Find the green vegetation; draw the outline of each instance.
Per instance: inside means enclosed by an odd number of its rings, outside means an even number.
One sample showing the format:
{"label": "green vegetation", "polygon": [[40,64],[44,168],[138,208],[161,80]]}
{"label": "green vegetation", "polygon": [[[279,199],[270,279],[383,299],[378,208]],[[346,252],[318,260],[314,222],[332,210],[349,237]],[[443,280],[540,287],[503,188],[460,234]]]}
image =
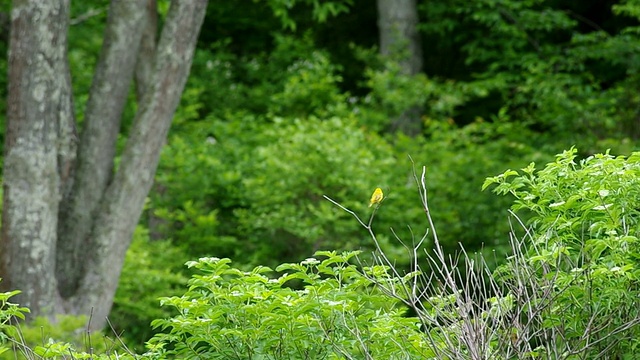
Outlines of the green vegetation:
{"label": "green vegetation", "polygon": [[[121,346],[101,349],[103,355],[76,352],[77,345],[51,340],[28,350],[26,336],[21,336],[12,319],[27,311],[7,302],[14,293],[2,294],[2,342],[17,349],[27,358],[85,357],[108,358],[114,354],[123,358],[245,359],[249,358],[334,359],[348,358],[399,359],[550,358],[554,359],[631,358],[640,345],[640,299],[637,207],[639,202],[640,151],[627,158],[600,154],[575,163],[575,150],[571,149],[537,172],[533,163],[519,172],[511,170],[486,180],[484,187],[493,186],[496,193],[515,195],[510,257],[494,272],[482,257],[463,253],[461,264],[451,261],[440,244],[429,206],[424,167],[421,178],[414,175],[430,229],[414,243],[402,239],[412,271],[404,271],[383,251],[373,226],[376,214],[385,211],[386,202],[376,204],[369,222],[335,201],[328,201],[352,216],[365,229],[375,247],[374,256],[368,260],[359,252],[320,251],[300,263],[285,263],[274,269],[260,265],[247,272],[230,266],[231,259],[207,257],[186,264],[196,270],[182,295],[161,298],[161,305],[173,309],[176,314],[154,320],[151,325],[159,332],[147,343],[144,355],[135,355]],[[527,225],[514,213],[527,209]],[[416,256],[425,251],[426,261]]]}
{"label": "green vegetation", "polygon": [[[114,331],[89,336],[83,331],[84,318],[66,318],[53,325],[37,320],[29,325],[17,324],[27,310],[9,302],[14,292],[0,294],[0,358],[108,358],[305,359],[535,359],[631,359],[640,349],[640,208],[639,95],[640,2],[633,0],[613,2],[537,0],[418,1],[424,54],[424,74],[404,76],[393,59],[379,57],[375,45],[375,15],[366,1],[211,1],[187,86],[167,141],[153,187],[125,263],[110,320]],[[100,12],[70,28],[70,57],[77,110],[83,109],[106,15]],[[391,120],[415,106],[421,109],[422,134],[414,137],[390,131]],[[0,58],[0,110],[6,109],[6,59]],[[367,208],[374,188],[382,187],[386,199],[377,207]],[[135,111],[132,104],[125,112],[122,131],[126,133]],[[90,5],[76,0],[73,17],[88,13]],[[412,174],[413,164],[426,167],[423,177]],[[364,224],[323,196],[354,212]],[[91,6],[105,10],[109,2],[100,1]],[[6,39],[0,38],[0,49],[6,49]]]}

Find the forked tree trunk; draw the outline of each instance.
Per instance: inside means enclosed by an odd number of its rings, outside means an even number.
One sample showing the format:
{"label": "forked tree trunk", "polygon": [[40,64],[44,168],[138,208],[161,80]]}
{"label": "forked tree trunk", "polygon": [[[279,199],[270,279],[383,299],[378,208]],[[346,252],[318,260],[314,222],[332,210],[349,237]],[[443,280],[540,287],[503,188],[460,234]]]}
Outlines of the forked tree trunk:
{"label": "forked tree trunk", "polygon": [[[5,147],[3,224],[0,242],[0,286],[24,291],[17,299],[32,310],[32,314],[52,316],[57,313],[93,315],[92,328],[101,328],[111,308],[124,257],[153,180],[162,147],[188,75],[198,33],[206,11],[207,0],[172,1],[156,50],[146,48],[146,56],[139,56],[139,49],[153,0],[115,0],[111,2],[103,46],[97,66],[85,114],[84,127],[79,138],[75,134],[69,67],[66,55],[69,18],[69,0],[28,0],[13,2],[9,60],[9,102]],[[118,169],[114,169],[115,146],[120,127],[120,121],[136,65],[136,60],[153,62],[152,67],[146,66],[146,82]]]}

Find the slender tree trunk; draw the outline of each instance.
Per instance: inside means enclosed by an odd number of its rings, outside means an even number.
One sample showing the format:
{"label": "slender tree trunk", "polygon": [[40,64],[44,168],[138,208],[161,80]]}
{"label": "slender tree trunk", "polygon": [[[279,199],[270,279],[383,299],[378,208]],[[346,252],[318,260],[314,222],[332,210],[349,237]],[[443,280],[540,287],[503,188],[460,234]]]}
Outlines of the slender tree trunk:
{"label": "slender tree trunk", "polygon": [[98,61],[85,113],[85,122],[80,141],[74,182],[68,195],[61,203],[60,224],[58,229],[57,272],[61,295],[66,298],[74,295],[87,265],[86,253],[93,224],[92,220],[96,217],[99,203],[112,176],[114,159],[116,151],[116,141],[119,133],[121,120],[132,78],[141,37],[145,0],[120,0],[112,2],[109,12],[101,54]]}
{"label": "slender tree trunk", "polygon": [[[145,16],[143,33],[135,71],[136,93],[138,101],[141,101],[145,93],[151,86],[154,62],[153,61],[155,54],[157,43],[157,29],[158,25],[157,0],[147,0],[147,10]],[[155,215],[154,207],[147,210],[147,222],[150,240],[159,240],[163,238],[163,229],[167,224],[166,220]],[[163,192],[164,190],[161,185],[154,183],[151,192]]]}
{"label": "slender tree trunk", "polygon": [[[84,127],[77,148],[75,132],[66,39],[69,21],[69,0],[14,0],[10,40],[9,93],[4,172],[4,206],[0,244],[0,275],[3,287],[24,290],[18,300],[36,315],[51,315],[58,313],[93,315],[92,328],[101,328],[111,308],[125,254],[153,180],[162,147],[188,76],[198,33],[206,11],[207,0],[172,1],[157,47],[146,48],[144,56],[140,55],[139,48],[149,23],[149,6],[155,6],[155,0],[112,0],[102,48],[85,113]],[[145,68],[141,61],[150,62],[146,68],[146,83],[139,99],[138,110],[117,170],[114,169],[115,146],[123,110],[136,67]]]}
{"label": "slender tree trunk", "polygon": [[[400,68],[401,73],[408,75],[415,75],[422,71],[422,53],[420,36],[417,28],[419,21],[416,0],[377,0],[378,10],[378,23],[381,54],[396,62]],[[420,109],[415,107],[406,110],[403,114],[393,121],[391,127],[393,131],[401,131],[412,136],[420,133],[421,129]]]}
{"label": "slender tree trunk", "polygon": [[141,36],[141,42],[136,63],[135,73],[136,91],[137,101],[141,102],[145,93],[151,86],[152,77],[154,68],[154,59],[156,51],[157,41],[158,21],[157,4],[157,0],[146,0],[147,4],[143,18],[143,28]]}

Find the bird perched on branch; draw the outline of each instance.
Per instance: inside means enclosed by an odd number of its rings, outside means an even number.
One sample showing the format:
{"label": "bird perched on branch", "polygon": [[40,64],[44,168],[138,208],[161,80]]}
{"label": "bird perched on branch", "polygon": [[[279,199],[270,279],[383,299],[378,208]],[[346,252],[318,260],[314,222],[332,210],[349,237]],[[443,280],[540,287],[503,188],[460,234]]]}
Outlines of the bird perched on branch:
{"label": "bird perched on branch", "polygon": [[381,202],[384,197],[384,195],[382,189],[378,187],[378,188],[375,189],[371,197],[369,207],[370,207]]}

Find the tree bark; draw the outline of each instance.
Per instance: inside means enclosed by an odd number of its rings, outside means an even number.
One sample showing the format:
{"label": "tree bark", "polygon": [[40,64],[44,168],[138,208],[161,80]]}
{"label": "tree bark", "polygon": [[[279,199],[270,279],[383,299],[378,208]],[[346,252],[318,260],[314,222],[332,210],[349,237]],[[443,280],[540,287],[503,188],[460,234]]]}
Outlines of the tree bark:
{"label": "tree bark", "polygon": [[189,73],[197,38],[206,10],[207,0],[193,0],[189,1],[173,1],[163,28],[156,53],[154,75],[151,82],[151,88],[145,93],[132,127],[122,156],[120,166],[104,195],[94,225],[93,235],[90,239],[91,252],[87,258],[89,263],[78,290],[79,295],[74,302],[75,307],[85,314],[93,310],[99,326],[103,323],[111,308],[125,254],[142,211],[145,199],[151,187],[163,145]]}
{"label": "tree bark", "polygon": [[1,284],[4,288],[19,288],[24,292],[15,299],[23,305],[30,307],[34,315],[39,315],[46,311],[58,311],[57,281],[54,274],[58,208],[61,180],[59,157],[59,144],[70,144],[69,140],[59,138],[65,133],[72,115],[71,96],[67,73],[67,30],[69,18],[69,0],[46,1],[30,0],[18,2],[13,6],[9,50],[9,64],[7,124],[4,154],[4,191],[2,221],[2,238],[0,242],[0,271],[4,280]]}
{"label": "tree bark", "polygon": [[[157,43],[157,29],[158,25],[157,0],[147,0],[147,9],[144,21],[144,28],[141,41],[140,49],[137,60],[135,72],[136,96],[140,103],[145,94],[151,86],[153,73],[154,59]],[[147,222],[149,233],[149,239],[153,241],[162,239],[164,235],[163,227],[167,225],[167,221],[155,215],[154,207],[146,210],[147,216]],[[150,192],[160,193],[164,191],[161,185],[154,183]]]}
{"label": "tree bark", "polygon": [[[410,76],[415,75],[422,71],[422,54],[421,41],[417,26],[419,22],[416,0],[377,0],[378,10],[378,23],[381,54],[389,58],[397,63],[402,73]],[[418,135],[421,130],[420,108],[415,107],[406,110],[402,115],[392,121],[391,127],[392,131],[401,131],[412,136]]]}
{"label": "tree bark", "polygon": [[137,59],[135,71],[136,93],[138,102],[141,102],[145,93],[150,87],[153,73],[155,52],[156,54],[158,21],[157,4],[157,0],[147,0],[146,10],[143,17],[143,27],[140,48]]}
{"label": "tree bark", "polygon": [[197,38],[206,10],[207,0],[172,1],[157,49],[153,52],[151,76],[139,102],[138,109],[118,169],[114,171],[115,144],[125,103],[133,77],[140,46],[150,5],[155,6],[155,0],[112,0],[103,45],[86,109],[84,127],[77,148],[67,52],[67,33],[69,22],[69,0],[14,0],[10,38],[9,92],[4,171],[4,206],[0,244],[0,275],[2,288],[23,290],[18,300],[36,315],[53,315],[57,313],[93,315],[92,329],[101,329],[111,308],[123,262],[156,170],[161,149],[188,76]]}
{"label": "tree bark", "polygon": [[146,0],[117,0],[112,2],[109,12],[101,54],[98,61],[85,113],[85,122],[80,141],[74,182],[68,195],[61,203],[60,222],[58,229],[57,262],[56,274],[58,278],[61,295],[66,298],[71,296],[76,292],[81,276],[85,271],[87,258],[85,254],[92,227],[92,220],[96,217],[99,203],[112,176],[114,159],[116,152],[116,141],[119,133],[121,119],[131,83],[140,41]]}

